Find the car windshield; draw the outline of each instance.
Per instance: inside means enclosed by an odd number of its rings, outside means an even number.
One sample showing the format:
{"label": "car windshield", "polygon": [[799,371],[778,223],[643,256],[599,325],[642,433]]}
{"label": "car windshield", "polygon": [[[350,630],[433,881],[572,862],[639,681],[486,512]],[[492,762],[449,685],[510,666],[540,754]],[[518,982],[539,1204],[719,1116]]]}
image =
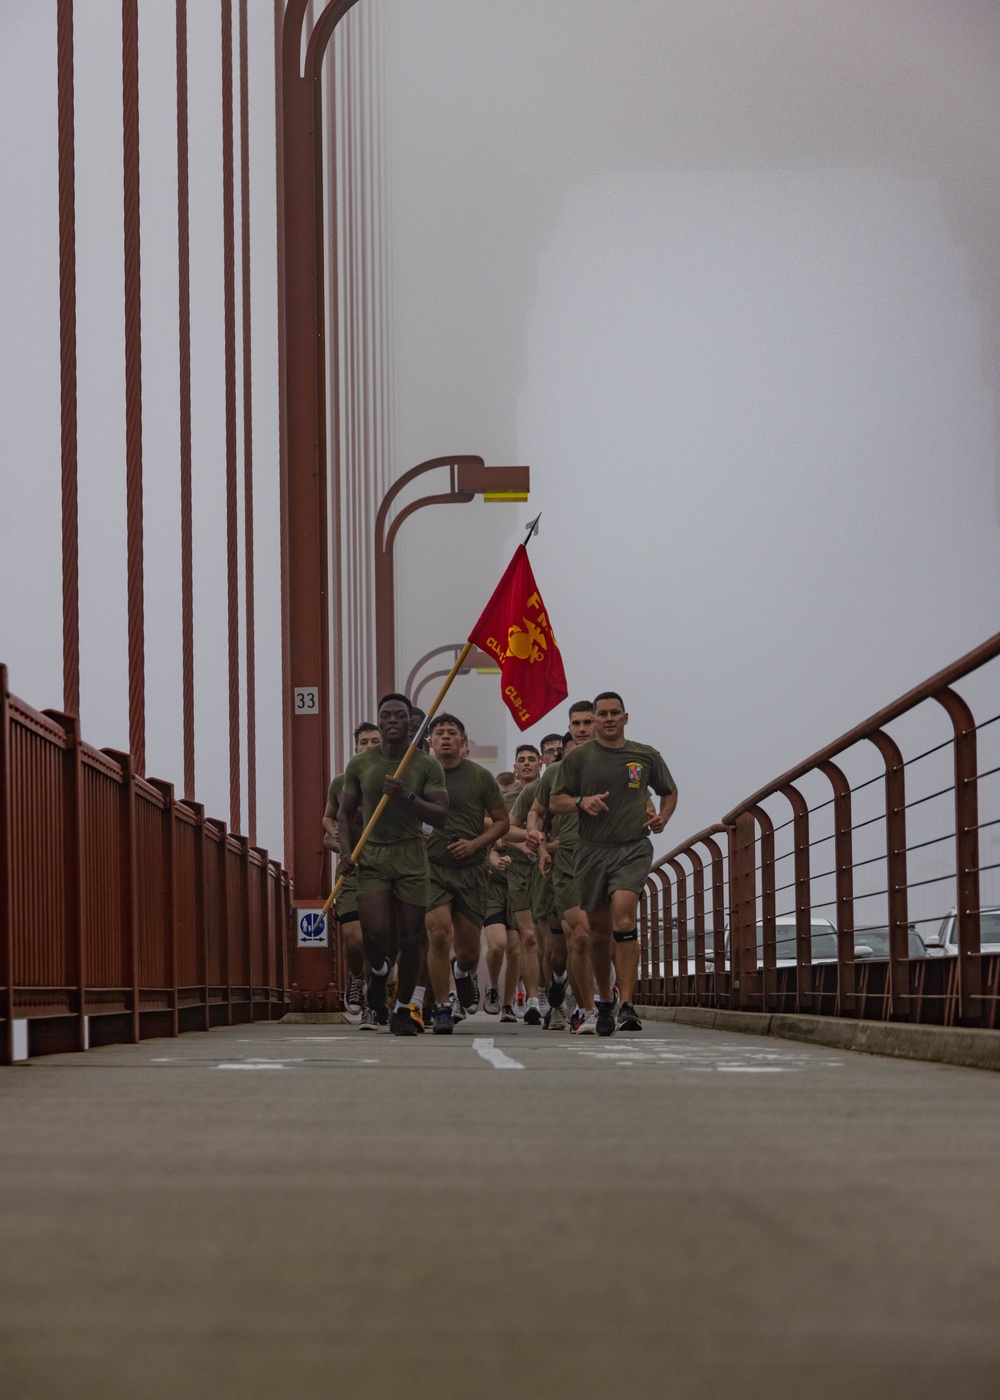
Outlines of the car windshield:
{"label": "car windshield", "polygon": [[[991,910],[980,913],[980,939],[982,948],[1000,946],[1000,910]],[[946,923],[946,928],[951,927],[946,935],[951,945],[957,946],[958,937],[956,917],[950,916]]]}
{"label": "car windshield", "polygon": [[[882,926],[855,930],[854,938],[856,947],[861,946],[870,948],[872,959],[889,959],[889,927]],[[920,936],[911,930],[908,935],[908,957],[913,958],[922,958],[926,956],[926,948]]]}
{"label": "car windshield", "polygon": [[[824,960],[837,960],[837,943],[836,934],[829,921],[814,921],[811,925],[811,957],[813,961]],[[776,960],[794,962],[796,958],[796,932],[794,923],[779,922],[776,927]],[[763,947],[763,934],[762,925],[757,925],[757,947],[758,961],[762,959]]]}

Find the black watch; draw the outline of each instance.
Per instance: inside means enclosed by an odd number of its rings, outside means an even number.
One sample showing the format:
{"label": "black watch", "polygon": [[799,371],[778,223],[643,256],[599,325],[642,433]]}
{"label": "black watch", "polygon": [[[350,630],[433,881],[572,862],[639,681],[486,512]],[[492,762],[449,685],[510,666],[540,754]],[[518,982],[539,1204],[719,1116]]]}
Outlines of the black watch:
{"label": "black watch", "polygon": [[406,795],[406,800],[409,802],[415,802],[417,796],[415,792],[409,791]]}

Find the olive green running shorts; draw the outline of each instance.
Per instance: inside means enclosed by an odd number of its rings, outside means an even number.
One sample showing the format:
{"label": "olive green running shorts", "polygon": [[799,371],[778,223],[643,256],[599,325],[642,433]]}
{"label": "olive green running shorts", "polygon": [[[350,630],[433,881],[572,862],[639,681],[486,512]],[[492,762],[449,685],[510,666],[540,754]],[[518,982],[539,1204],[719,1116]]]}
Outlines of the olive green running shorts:
{"label": "olive green running shorts", "polygon": [[581,907],[579,890],[575,874],[575,847],[565,851],[559,847],[554,858],[552,877],[555,905],[561,921],[568,909]]}
{"label": "olive green running shorts", "polygon": [[356,872],[345,877],[343,885],[336,901],[337,918],[340,923],[347,923],[358,919],[358,905],[357,901],[358,889],[358,876]]}
{"label": "olive green running shorts", "polygon": [[488,876],[483,921],[484,927],[490,924],[499,924],[506,928],[517,927],[508,904],[508,894],[506,882],[500,882]]}
{"label": "olive green running shorts", "polygon": [[609,903],[611,894],[616,890],[627,890],[641,895],[652,864],[653,851],[652,844],[648,838],[642,838],[635,842],[600,845],[579,841],[576,849],[575,872],[582,907],[587,913]]}
{"label": "olive green running shorts", "polygon": [[390,843],[368,842],[362,851],[358,872],[358,895],[388,891],[399,901],[419,906],[426,909],[429,889],[429,864],[426,847],[422,838]]}
{"label": "olive green running shorts", "polygon": [[429,893],[426,907],[430,910],[451,904],[453,912],[461,914],[478,928],[483,925],[487,900],[487,871],[485,861],[480,860],[466,865],[447,866],[434,863],[430,863]]}
{"label": "olive green running shorts", "polygon": [[532,901],[532,880],[537,870],[536,863],[523,860],[513,860],[507,871],[508,903],[512,913],[530,910]]}

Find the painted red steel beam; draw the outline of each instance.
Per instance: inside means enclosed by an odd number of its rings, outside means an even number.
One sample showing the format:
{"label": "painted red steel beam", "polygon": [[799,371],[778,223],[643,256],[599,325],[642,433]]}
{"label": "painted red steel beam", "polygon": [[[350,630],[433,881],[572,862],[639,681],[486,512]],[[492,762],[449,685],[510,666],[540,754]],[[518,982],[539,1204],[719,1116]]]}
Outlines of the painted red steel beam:
{"label": "painted red steel beam", "polygon": [[193,802],[196,788],[194,661],[193,544],[191,378],[191,317],[190,270],[187,0],[176,0],[175,23],[176,61],[177,201],[178,223],[178,325],[181,632],[183,788],[185,799]]}
{"label": "painted red steel beam", "polygon": [[59,236],[60,370],[61,430],[63,636],[63,711],[78,716],[80,704],[78,481],[77,350],[75,202],[74,28],[74,0],[57,0],[58,202]]}
{"label": "painted red steel beam", "polygon": [[[283,19],[281,61],[282,240],[280,274],[283,282],[285,367],[281,385],[285,426],[285,459],[282,479],[285,513],[282,544],[283,632],[289,660],[283,706],[290,706],[295,687],[314,687],[319,695],[316,710],[307,716],[290,717],[285,729],[286,781],[290,793],[285,860],[294,880],[296,898],[321,898],[325,863],[321,824],[330,772],[330,711],[326,424],[326,332],[321,84],[322,59],[335,26],[357,0],[334,0],[321,12],[310,37],[304,68],[300,57],[308,0],[289,0]],[[333,473],[339,474],[339,432],[332,435]],[[337,313],[331,316],[334,360],[336,355]]]}
{"label": "painted red steel beam", "polygon": [[955,826],[956,844],[959,1020],[962,1025],[980,1025],[982,1021],[982,965],[981,958],[977,736],[974,716],[963,698],[948,687],[932,697],[947,711],[952,722],[954,735]]}
{"label": "painted red steel beam", "polygon": [[248,0],[239,0],[238,17],[240,141],[241,285],[242,326],[244,521],[244,595],[247,781],[247,833],[250,846],[257,846],[255,585],[254,551],[255,545],[254,512],[252,310],[249,103]]}
{"label": "painted red steel beam", "polygon": [[273,33],[275,112],[275,176],[277,359],[278,384],[279,574],[281,677],[283,851],[286,862],[291,860],[293,827],[291,751],[292,697],[289,628],[288,495],[287,423],[285,384],[286,380],[286,323],[284,205],[285,200],[283,114],[283,32],[285,0],[273,0]]}
{"label": "painted red steel beam", "polygon": [[139,99],[138,0],[122,0],[124,318],[125,359],[127,623],[128,647],[129,747],[137,774],[145,772],[145,680],[143,544],[142,370]]}
{"label": "painted red steel beam", "polygon": [[241,721],[240,680],[238,506],[235,295],[235,245],[234,98],[232,0],[221,0],[222,217],[223,257],[226,538],[228,695],[229,766],[230,788],[230,826],[235,832],[241,829]]}

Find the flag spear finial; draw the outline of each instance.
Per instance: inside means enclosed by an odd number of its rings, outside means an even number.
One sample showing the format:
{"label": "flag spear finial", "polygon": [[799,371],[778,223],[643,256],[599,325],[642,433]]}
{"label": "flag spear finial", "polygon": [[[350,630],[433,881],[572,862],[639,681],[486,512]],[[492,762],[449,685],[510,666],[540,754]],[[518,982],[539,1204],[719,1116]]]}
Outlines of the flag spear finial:
{"label": "flag spear finial", "polygon": [[524,542],[525,548],[532,537],[538,534],[538,528],[541,512],[535,518],[527,527],[527,534]]}

